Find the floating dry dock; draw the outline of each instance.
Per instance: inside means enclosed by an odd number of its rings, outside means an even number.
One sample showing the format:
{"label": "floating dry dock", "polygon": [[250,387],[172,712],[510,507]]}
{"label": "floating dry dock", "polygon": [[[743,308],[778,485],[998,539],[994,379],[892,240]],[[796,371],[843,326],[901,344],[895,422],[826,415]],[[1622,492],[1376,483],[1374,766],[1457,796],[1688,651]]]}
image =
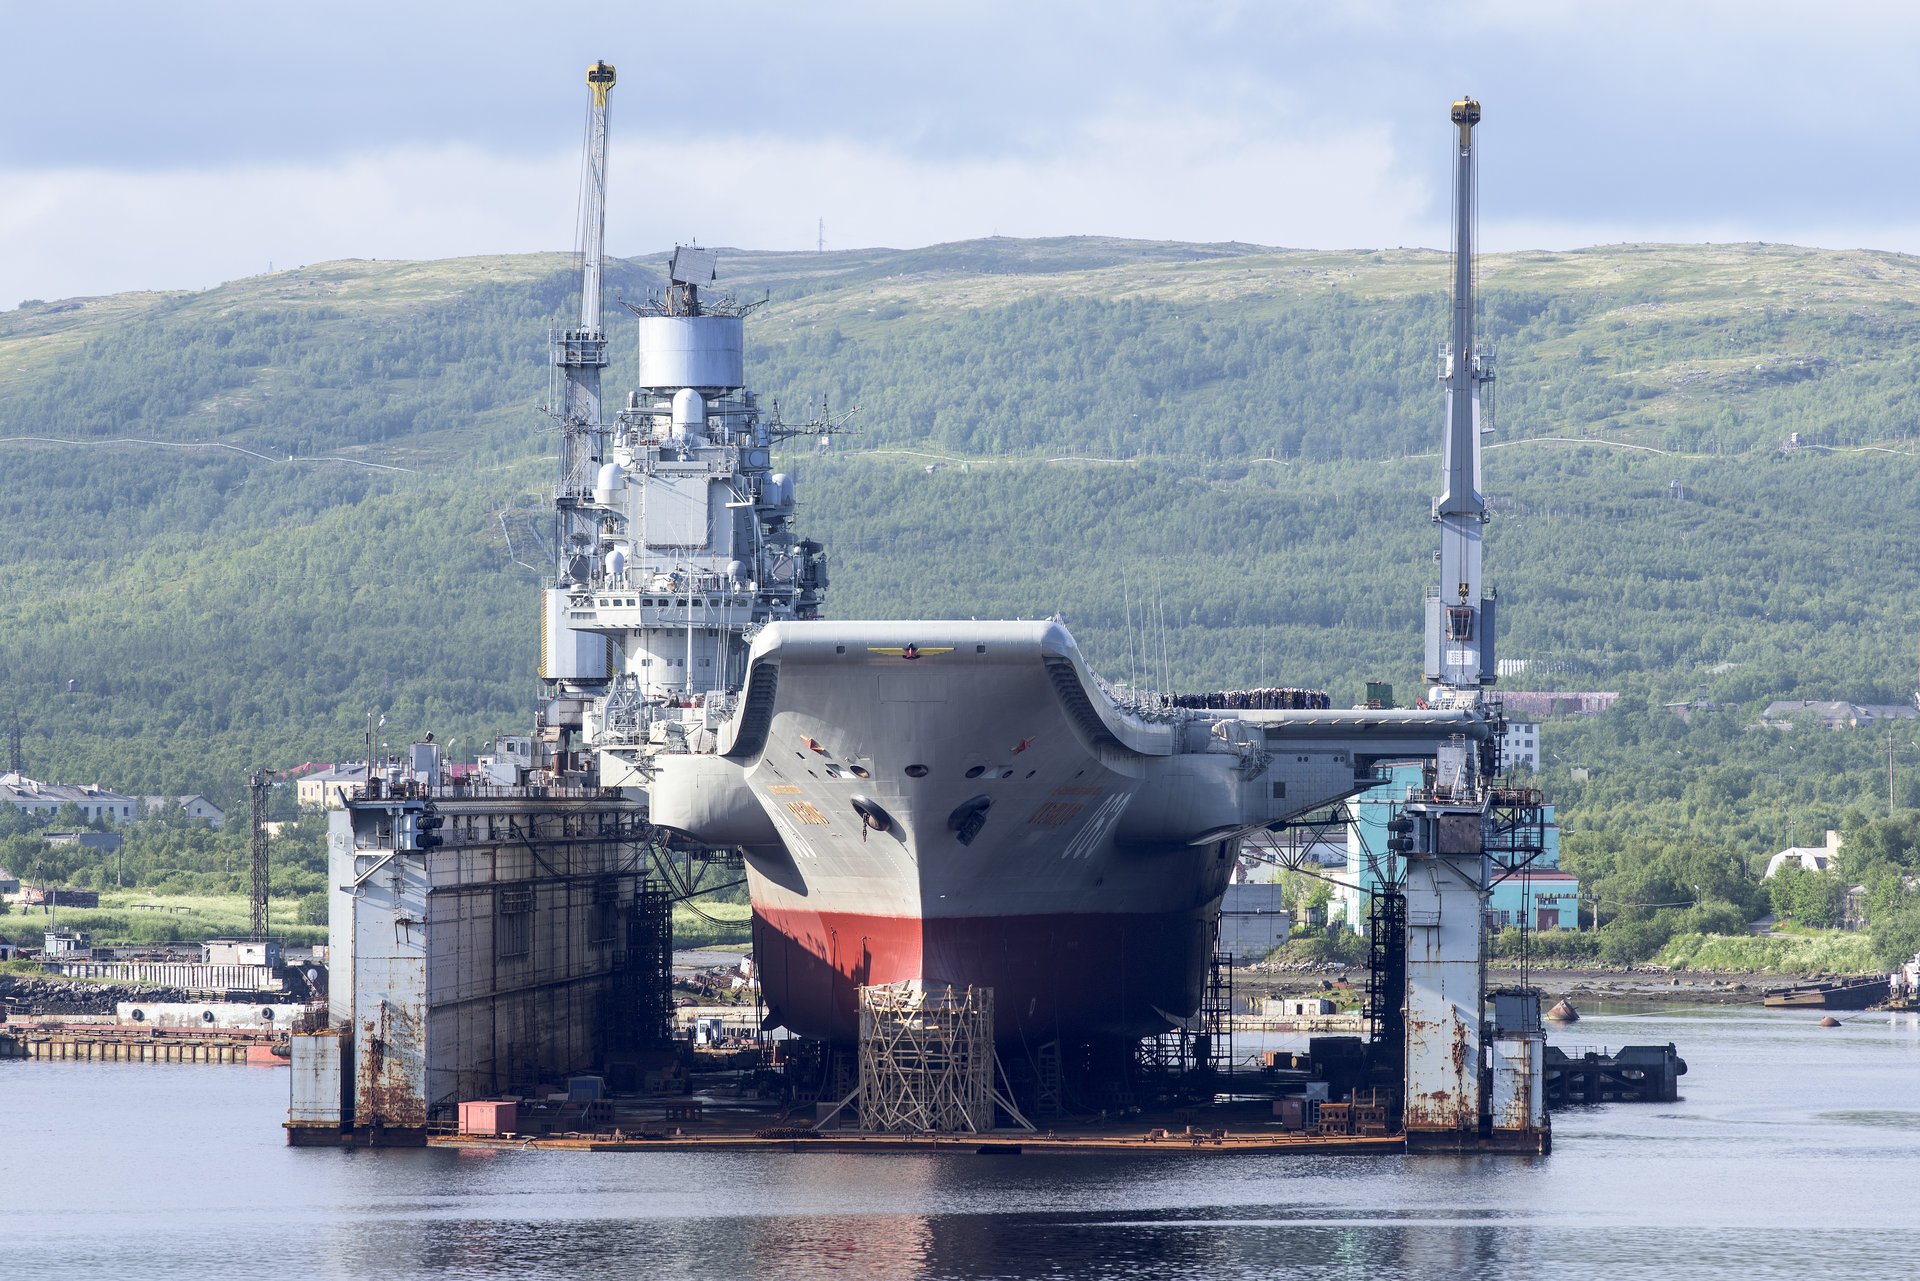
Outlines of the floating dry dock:
{"label": "floating dry dock", "polygon": [[1023,1133],[975,1135],[891,1135],[855,1133],[773,1137],[719,1134],[651,1139],[602,1136],[555,1136],[526,1140],[458,1135],[430,1137],[428,1146],[476,1149],[524,1149],[602,1152],[723,1151],[858,1153],[876,1155],[909,1153],[1118,1155],[1149,1153],[1173,1155],[1388,1154],[1406,1151],[1405,1136],[1325,1136],[1301,1134],[1169,1134],[1161,1138],[1135,1132],[1126,1134],[1035,1135]]}

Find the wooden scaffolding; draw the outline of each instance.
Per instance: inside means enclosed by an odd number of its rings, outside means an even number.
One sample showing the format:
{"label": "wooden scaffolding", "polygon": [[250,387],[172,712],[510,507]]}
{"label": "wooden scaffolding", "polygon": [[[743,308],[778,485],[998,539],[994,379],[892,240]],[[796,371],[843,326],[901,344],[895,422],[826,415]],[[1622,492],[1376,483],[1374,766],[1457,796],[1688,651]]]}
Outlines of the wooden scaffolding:
{"label": "wooden scaffolding", "polygon": [[858,1101],[861,1129],[886,1132],[982,1133],[994,1130],[996,1105],[1024,1129],[1032,1128],[997,1085],[998,1063],[993,1043],[993,989],[907,982],[859,988]]}

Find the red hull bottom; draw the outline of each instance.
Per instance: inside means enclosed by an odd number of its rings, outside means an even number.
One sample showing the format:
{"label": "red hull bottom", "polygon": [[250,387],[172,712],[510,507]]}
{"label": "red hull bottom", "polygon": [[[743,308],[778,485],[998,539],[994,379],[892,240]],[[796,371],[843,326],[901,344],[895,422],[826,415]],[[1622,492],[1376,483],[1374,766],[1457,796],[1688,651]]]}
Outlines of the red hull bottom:
{"label": "red hull bottom", "polygon": [[753,924],[755,954],[771,1021],[800,1035],[848,1042],[857,1036],[857,987],[915,979],[994,988],[996,1037],[1031,1041],[1136,1038],[1163,1031],[1170,1016],[1186,1016],[1198,1007],[1211,946],[1212,922],[1208,913],[1079,914],[931,919],[755,909]]}

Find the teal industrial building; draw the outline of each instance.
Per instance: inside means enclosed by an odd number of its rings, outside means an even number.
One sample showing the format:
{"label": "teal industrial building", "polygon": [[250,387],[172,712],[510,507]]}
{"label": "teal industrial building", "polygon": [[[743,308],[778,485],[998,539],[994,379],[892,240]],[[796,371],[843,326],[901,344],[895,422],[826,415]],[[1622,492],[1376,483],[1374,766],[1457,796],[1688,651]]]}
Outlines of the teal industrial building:
{"label": "teal industrial building", "polygon": [[[1367,791],[1348,804],[1354,817],[1347,830],[1347,860],[1344,868],[1328,873],[1336,883],[1329,907],[1329,920],[1342,920],[1357,933],[1367,933],[1370,904],[1384,873],[1398,881],[1403,873],[1398,856],[1388,851],[1386,824],[1411,791],[1422,784],[1420,764],[1404,764],[1392,768],[1389,781]],[[1580,929],[1579,880],[1559,867],[1560,841],[1553,806],[1545,805],[1540,854],[1523,869],[1496,880],[1490,892],[1487,908],[1489,929],[1522,927],[1537,930]]]}

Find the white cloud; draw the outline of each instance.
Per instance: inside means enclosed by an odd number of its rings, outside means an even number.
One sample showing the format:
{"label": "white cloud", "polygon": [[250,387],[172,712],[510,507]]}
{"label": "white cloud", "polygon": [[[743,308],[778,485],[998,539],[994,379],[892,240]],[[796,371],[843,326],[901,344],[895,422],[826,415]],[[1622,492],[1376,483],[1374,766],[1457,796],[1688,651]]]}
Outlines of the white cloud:
{"label": "white cloud", "polygon": [[[610,167],[609,248],[618,255],[649,251],[686,238],[758,248],[810,246],[820,216],[835,246],[916,245],[988,235],[1096,234],[1334,246],[1404,243],[1429,197],[1394,154],[1383,129],[1320,135],[1257,132],[1231,117],[1145,115],[1093,119],[1041,152],[958,161],[918,158],[851,139],[796,142],[771,136],[615,142]],[[456,147],[395,149],[334,163],[135,174],[100,170],[0,173],[0,302],[147,288],[199,287],[261,271],[339,257],[409,258],[566,248],[572,236],[576,158],[514,159]]]}
{"label": "white cloud", "polygon": [[[512,249],[565,247],[573,169],[567,163],[505,160],[464,147],[399,150],[356,157],[339,163],[137,173],[100,170],[69,170],[0,174],[0,305],[30,296],[55,297],[149,288],[198,288],[246,275],[336,257],[438,257]],[[550,192],[568,208],[540,210],[532,192]]]}

